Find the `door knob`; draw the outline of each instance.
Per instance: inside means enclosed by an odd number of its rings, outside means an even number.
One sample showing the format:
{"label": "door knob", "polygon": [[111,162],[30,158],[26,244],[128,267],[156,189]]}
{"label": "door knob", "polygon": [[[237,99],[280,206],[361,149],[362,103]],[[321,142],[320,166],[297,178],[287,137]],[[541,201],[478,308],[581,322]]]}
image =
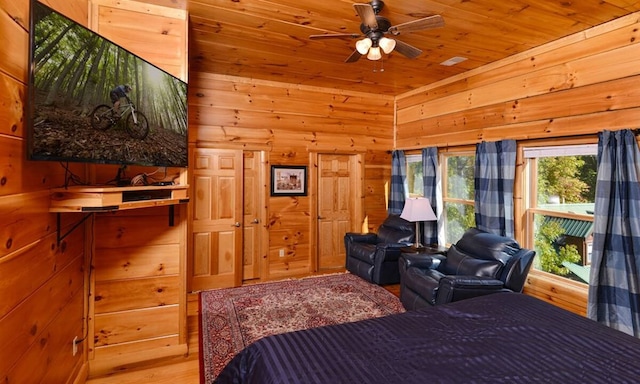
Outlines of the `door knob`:
{"label": "door knob", "polygon": [[237,223],[233,224],[233,226],[238,227],[242,226],[241,225],[241,223],[239,222],[235,222]]}
{"label": "door knob", "polygon": [[252,223],[257,224],[259,223],[259,219],[255,218],[254,218],[252,222]]}

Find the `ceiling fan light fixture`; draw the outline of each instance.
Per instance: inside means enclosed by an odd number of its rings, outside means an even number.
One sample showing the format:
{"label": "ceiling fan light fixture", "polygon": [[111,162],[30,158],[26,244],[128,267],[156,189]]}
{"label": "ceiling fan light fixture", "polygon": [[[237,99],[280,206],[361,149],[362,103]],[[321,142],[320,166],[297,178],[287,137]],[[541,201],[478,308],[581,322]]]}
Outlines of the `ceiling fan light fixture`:
{"label": "ceiling fan light fixture", "polygon": [[394,49],[396,45],[396,41],[392,39],[384,37],[383,37],[379,40],[378,44],[385,54],[387,54],[391,53]]}
{"label": "ceiling fan light fixture", "polygon": [[367,55],[367,59],[375,61],[376,60],[378,60],[382,58],[380,47],[371,47]]}
{"label": "ceiling fan light fixture", "polygon": [[362,55],[366,55],[369,50],[373,44],[372,40],[368,37],[363,39],[356,42],[356,50]]}

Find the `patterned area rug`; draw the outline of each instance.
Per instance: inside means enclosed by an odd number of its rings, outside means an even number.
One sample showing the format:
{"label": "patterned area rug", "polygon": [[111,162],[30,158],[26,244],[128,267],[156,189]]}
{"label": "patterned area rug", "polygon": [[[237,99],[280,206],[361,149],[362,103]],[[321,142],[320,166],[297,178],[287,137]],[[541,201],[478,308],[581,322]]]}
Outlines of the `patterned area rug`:
{"label": "patterned area rug", "polygon": [[201,373],[205,383],[210,383],[232,357],[247,345],[265,336],[309,328],[355,321],[387,315],[404,311],[400,301],[387,290],[348,273],[343,273],[245,286],[243,287],[205,291],[201,293],[201,344],[200,357],[202,366]]}

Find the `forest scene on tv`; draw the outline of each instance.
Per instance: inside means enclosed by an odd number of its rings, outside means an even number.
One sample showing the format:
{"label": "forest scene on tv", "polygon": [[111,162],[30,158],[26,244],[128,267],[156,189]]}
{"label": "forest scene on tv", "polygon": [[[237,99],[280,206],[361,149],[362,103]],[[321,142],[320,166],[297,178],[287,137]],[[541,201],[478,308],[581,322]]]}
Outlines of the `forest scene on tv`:
{"label": "forest scene on tv", "polygon": [[30,158],[40,160],[75,161],[102,163],[185,167],[187,163],[187,84],[87,29],[37,2],[33,2],[32,51]]}

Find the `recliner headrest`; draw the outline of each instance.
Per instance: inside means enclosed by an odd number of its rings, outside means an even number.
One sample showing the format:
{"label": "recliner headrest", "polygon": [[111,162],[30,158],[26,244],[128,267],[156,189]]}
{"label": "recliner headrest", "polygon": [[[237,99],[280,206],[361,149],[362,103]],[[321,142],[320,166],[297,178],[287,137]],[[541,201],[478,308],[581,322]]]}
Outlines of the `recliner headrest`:
{"label": "recliner headrest", "polygon": [[471,228],[465,232],[460,240],[456,243],[456,247],[460,250],[475,257],[488,260],[497,260],[506,265],[513,255],[520,250],[520,245],[515,239],[501,236],[482,231],[476,228]]}
{"label": "recliner headrest", "polygon": [[385,243],[407,243],[415,241],[415,224],[407,221],[399,217],[399,215],[389,215],[378,229],[377,236],[378,234],[378,242]]}

